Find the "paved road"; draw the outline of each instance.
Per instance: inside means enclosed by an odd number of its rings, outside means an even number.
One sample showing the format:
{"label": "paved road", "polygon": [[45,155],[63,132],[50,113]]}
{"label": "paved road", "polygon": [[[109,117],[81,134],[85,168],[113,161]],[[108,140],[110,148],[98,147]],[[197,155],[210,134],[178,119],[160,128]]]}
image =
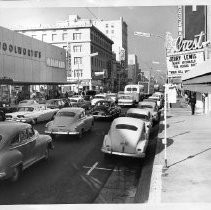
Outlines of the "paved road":
{"label": "paved road", "polygon": [[[144,160],[137,160],[129,158],[113,157],[108,160],[105,159],[103,154],[100,150],[104,136],[107,132],[110,126],[110,121],[96,121],[93,130],[85,135],[82,139],[64,137],[62,138],[57,138],[55,142],[54,141],[55,148],[52,152],[48,161],[41,161],[24,171],[22,176],[18,182],[14,183],[10,183],[6,181],[0,183],[0,187],[1,191],[0,196],[0,204],[47,204],[96,203],[96,198],[98,203],[106,202],[111,203],[116,200],[112,198],[109,200],[99,200],[99,194],[105,186],[109,179],[116,169],[120,168],[124,175],[124,180],[131,180],[133,186],[136,187],[140,185],[139,180],[143,167],[151,165],[154,157],[154,148],[155,142],[152,141],[149,148],[148,157]],[[147,186],[143,189],[139,189],[139,193],[148,193],[150,173],[144,181]],[[44,124],[39,124],[34,127],[42,134],[44,130]],[[158,127],[157,125],[150,137],[153,138],[157,135]],[[132,172],[133,177],[129,179],[126,178],[130,176]],[[120,191],[124,191],[124,189],[119,189]]]}

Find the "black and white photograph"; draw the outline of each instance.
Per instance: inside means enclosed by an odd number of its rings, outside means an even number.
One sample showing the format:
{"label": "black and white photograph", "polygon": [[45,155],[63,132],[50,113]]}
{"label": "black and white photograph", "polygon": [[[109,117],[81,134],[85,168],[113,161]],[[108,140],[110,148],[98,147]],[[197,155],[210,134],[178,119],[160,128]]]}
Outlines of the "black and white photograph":
{"label": "black and white photograph", "polygon": [[0,0],[0,209],[63,209],[95,208],[118,209],[131,208],[144,209],[210,209],[211,195],[211,43],[211,6],[208,1],[160,1],[98,0]]}

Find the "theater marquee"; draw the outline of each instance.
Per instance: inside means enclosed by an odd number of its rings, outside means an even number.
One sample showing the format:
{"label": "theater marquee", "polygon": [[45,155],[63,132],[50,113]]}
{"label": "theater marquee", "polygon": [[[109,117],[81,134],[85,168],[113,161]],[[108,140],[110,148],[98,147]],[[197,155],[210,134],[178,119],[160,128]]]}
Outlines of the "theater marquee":
{"label": "theater marquee", "polygon": [[168,75],[170,77],[178,77],[185,73],[198,64],[203,62],[204,60],[204,50],[200,50],[202,51],[190,51],[186,52],[178,53],[173,54],[166,57],[167,61]]}

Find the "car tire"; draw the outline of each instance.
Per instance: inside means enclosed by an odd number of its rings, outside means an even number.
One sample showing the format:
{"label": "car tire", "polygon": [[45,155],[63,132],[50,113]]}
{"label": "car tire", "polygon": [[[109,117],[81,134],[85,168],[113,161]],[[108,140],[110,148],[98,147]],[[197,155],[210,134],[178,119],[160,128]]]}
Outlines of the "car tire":
{"label": "car tire", "polygon": [[16,166],[13,170],[11,178],[10,176],[10,181],[13,182],[15,182],[20,178],[22,170],[22,168],[19,164],[19,166]]}
{"label": "car tire", "polygon": [[81,139],[83,135],[84,131],[82,128],[78,135],[78,139]]}
{"label": "car tire", "polygon": [[33,125],[37,124],[37,119],[33,119],[32,122]]}

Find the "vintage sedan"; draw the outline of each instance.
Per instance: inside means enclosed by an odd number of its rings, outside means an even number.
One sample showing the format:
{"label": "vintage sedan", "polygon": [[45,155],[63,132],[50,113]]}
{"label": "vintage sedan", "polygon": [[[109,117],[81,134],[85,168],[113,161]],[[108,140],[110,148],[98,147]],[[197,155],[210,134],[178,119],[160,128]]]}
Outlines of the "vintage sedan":
{"label": "vintage sedan", "polygon": [[119,117],[119,116],[121,113],[121,108],[114,103],[116,102],[104,100],[100,100],[102,101],[98,101],[91,110],[91,114],[93,115],[95,119],[104,118],[115,119],[113,118]]}
{"label": "vintage sedan", "polygon": [[126,94],[123,95],[118,98],[118,105],[121,106],[135,106],[135,101],[132,95]]}
{"label": "vintage sedan", "polygon": [[105,154],[116,155],[134,157],[141,158],[145,157],[145,154],[148,143],[148,137],[146,129],[145,122],[142,120],[129,117],[121,117],[114,119],[112,123],[109,131],[107,135],[105,135],[102,147],[101,146],[101,151],[105,153]]}
{"label": "vintage sedan", "polygon": [[88,131],[92,129],[94,125],[94,119],[92,115],[88,115],[85,113],[85,109],[76,107],[72,107],[68,108],[62,108],[55,116],[54,120],[47,123],[45,133],[49,134],[53,137],[55,137],[55,135],[77,135],[80,139],[84,133],[84,132]]}
{"label": "vintage sedan", "polygon": [[160,110],[159,110],[156,102],[154,101],[144,101],[146,100],[143,101],[138,103],[137,108],[142,109],[146,109],[150,111],[153,121],[153,124],[158,123],[160,119],[160,114],[161,114]]}
{"label": "vintage sedan", "polygon": [[32,99],[28,99],[30,100],[23,100],[19,102],[18,107],[21,107],[30,105],[34,105],[39,104],[36,100]]}
{"label": "vintage sedan", "polygon": [[91,105],[93,106],[99,101],[103,100],[107,100],[112,101],[111,97],[109,95],[108,97],[106,93],[102,93],[100,94],[96,94],[92,100],[91,101]]}
{"label": "vintage sedan", "polygon": [[65,104],[64,100],[60,99],[50,99],[46,101],[46,105],[48,109],[49,108],[53,109],[58,108],[59,109],[64,108]]}
{"label": "vintage sedan", "polygon": [[17,112],[10,113],[6,114],[6,119],[15,121],[28,123],[35,124],[39,122],[47,121],[52,120],[54,116],[58,111],[60,109],[53,109],[47,108],[47,106],[42,104],[39,104],[35,105],[19,107]]}
{"label": "vintage sedan", "polygon": [[152,117],[150,111],[146,109],[133,108],[129,108],[131,109],[128,109],[126,113],[126,117],[130,117],[140,119],[144,121],[146,126],[146,131],[149,139],[150,132],[152,128],[153,124]]}
{"label": "vintage sedan", "polygon": [[17,181],[23,170],[24,170],[36,162],[42,159],[48,159],[49,155],[49,150],[53,148],[52,142],[52,138],[48,135],[41,135],[35,130],[33,128],[30,124],[25,123],[11,122],[6,121],[1,123],[0,130],[0,179],[9,179],[12,181]]}
{"label": "vintage sedan", "polygon": [[88,110],[91,108],[91,101],[88,101],[84,100],[84,98],[82,96],[78,95],[77,96],[73,96],[69,98],[71,108],[72,107],[80,107],[85,109]]}

